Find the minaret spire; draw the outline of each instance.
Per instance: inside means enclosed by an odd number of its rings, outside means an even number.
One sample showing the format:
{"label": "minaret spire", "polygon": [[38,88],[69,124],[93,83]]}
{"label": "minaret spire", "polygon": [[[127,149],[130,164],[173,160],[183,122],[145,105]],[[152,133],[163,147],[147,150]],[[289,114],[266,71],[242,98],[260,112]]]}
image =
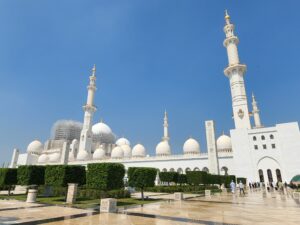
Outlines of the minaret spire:
{"label": "minaret spire", "polygon": [[88,92],[86,105],[84,107],[83,105],[84,114],[84,118],[83,127],[81,132],[78,156],[77,155],[78,160],[85,160],[91,157],[92,139],[92,131],[91,131],[93,119],[93,115],[97,108],[95,107],[94,102],[94,97],[96,89],[96,66],[94,65],[93,67],[91,76],[89,78],[89,85],[87,86]]}
{"label": "minaret spire", "polygon": [[224,74],[229,78],[230,82],[231,92],[232,98],[233,116],[235,124],[235,128],[242,128],[251,129],[250,119],[249,114],[248,105],[245,86],[244,79],[244,75],[246,71],[246,65],[240,63],[237,46],[239,42],[238,38],[234,33],[235,26],[230,22],[230,17],[226,9],[225,14],[225,21],[224,32],[226,37],[223,43],[224,47],[227,49],[228,61],[228,65],[226,69],[225,67]]}
{"label": "minaret spire", "polygon": [[255,127],[257,128],[262,127],[261,121],[260,118],[260,110],[259,110],[257,102],[253,93],[252,94],[252,112],[254,120]]}
{"label": "minaret spire", "polygon": [[168,126],[168,117],[167,112],[165,109],[164,117],[164,121],[163,125],[164,129],[164,135],[162,139],[164,141],[169,141]]}

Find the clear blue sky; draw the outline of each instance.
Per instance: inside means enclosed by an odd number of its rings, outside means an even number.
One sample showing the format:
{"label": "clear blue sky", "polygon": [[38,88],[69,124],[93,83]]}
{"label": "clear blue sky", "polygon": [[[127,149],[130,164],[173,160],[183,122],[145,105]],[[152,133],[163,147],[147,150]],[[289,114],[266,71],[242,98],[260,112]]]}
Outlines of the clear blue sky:
{"label": "clear blue sky", "polygon": [[227,56],[223,43],[224,9],[228,9],[240,40],[239,50],[241,61],[247,64],[246,85],[249,99],[252,91],[256,94],[261,110],[262,121],[266,126],[281,122],[300,121],[299,93],[300,9],[300,1],[251,0],[246,1],[186,0],[116,1],[112,0],[102,1],[83,0],[79,1],[1,0],[0,5],[0,105],[0,162],[10,161],[13,147],[17,147],[24,151],[31,140],[38,139],[44,142],[49,138],[52,124],[59,119],[72,119],[82,121],[83,117],[82,105],[86,102],[86,88],[92,65],[97,64],[97,84],[96,103],[98,110],[95,115],[94,122],[103,119],[117,135],[128,137],[132,144],[140,142],[146,146],[148,153],[153,154],[156,144],[161,140],[163,112],[167,108],[169,115],[171,145],[175,153],[181,152],[184,141],[190,136],[200,140],[202,150],[206,150],[204,121],[213,118],[216,122],[218,136],[224,129],[226,133],[233,127],[229,82],[222,72],[227,63]]}

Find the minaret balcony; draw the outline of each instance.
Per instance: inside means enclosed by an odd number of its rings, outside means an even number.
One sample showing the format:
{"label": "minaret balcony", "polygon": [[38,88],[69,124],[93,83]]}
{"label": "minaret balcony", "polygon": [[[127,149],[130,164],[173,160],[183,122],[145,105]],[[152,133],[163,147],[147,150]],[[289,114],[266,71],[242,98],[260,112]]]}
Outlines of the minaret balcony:
{"label": "minaret balcony", "polygon": [[84,107],[83,105],[83,110],[86,111],[93,113],[97,110],[97,107],[92,105],[85,105]]}
{"label": "minaret balcony", "polygon": [[225,47],[229,46],[227,45],[231,43],[232,43],[236,45],[238,45],[239,41],[238,37],[234,36],[232,36],[227,38],[223,41],[224,48]]}
{"label": "minaret balcony", "polygon": [[231,65],[224,69],[224,74],[229,77],[230,76],[235,73],[244,74],[246,72],[247,66],[244,64],[234,64],[236,65]]}

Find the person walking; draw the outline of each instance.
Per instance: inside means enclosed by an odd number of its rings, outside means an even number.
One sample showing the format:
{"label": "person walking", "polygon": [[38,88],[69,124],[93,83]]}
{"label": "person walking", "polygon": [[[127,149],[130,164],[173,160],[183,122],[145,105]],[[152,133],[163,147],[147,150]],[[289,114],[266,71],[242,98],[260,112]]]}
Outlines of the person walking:
{"label": "person walking", "polygon": [[244,183],[243,185],[242,181],[240,181],[239,184],[240,196],[243,192],[243,195],[245,195],[244,187]]}
{"label": "person walking", "polygon": [[232,180],[230,184],[230,186],[232,194],[236,193],[235,192],[235,190],[236,186],[234,181]]}

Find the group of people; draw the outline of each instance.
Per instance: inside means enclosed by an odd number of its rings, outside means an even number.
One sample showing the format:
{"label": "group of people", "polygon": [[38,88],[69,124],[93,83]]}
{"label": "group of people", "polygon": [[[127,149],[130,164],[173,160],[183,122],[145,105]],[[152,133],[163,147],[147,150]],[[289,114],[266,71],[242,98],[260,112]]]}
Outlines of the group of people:
{"label": "group of people", "polygon": [[[286,182],[284,183],[283,183],[280,181],[279,181],[275,184],[272,183],[274,182],[268,182],[266,187],[265,184],[264,183],[256,182],[249,182],[249,186],[250,190],[254,190],[254,191],[258,188],[267,188],[268,191],[272,191],[276,190],[280,192],[284,192],[284,188],[285,190],[288,186]],[[237,188],[239,190],[239,194],[241,195],[245,195],[245,184],[243,184],[241,180],[240,180],[238,184],[236,186],[236,183],[232,180],[230,184],[230,188],[233,195],[234,194]]]}
{"label": "group of people", "polygon": [[237,187],[236,186],[235,182],[232,180],[230,184],[230,186],[232,194],[234,194],[236,190],[236,188],[238,187],[240,195],[245,195],[244,185],[241,180],[240,182],[239,180],[239,184],[238,182]]}

